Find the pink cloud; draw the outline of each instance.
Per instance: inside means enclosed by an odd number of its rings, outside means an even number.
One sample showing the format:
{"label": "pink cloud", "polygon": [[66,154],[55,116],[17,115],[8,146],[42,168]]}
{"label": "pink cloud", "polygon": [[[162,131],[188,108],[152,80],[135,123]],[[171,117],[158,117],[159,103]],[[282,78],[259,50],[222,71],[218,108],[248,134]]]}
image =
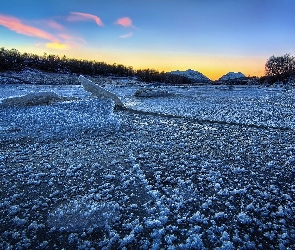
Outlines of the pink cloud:
{"label": "pink cloud", "polygon": [[63,31],[65,28],[60,24],[53,20],[48,20],[46,21],[45,21],[48,26],[54,29],[59,31]]}
{"label": "pink cloud", "polygon": [[60,35],[59,33],[59,37],[65,40],[71,40],[74,38],[72,36],[65,34],[61,33]]}
{"label": "pink cloud", "polygon": [[83,38],[75,36],[76,37],[71,36],[67,34],[62,33],[58,35],[58,36],[69,43],[73,43],[86,44],[86,42]]}
{"label": "pink cloud", "polygon": [[97,16],[91,14],[76,12],[71,12],[71,14],[68,18],[68,21],[81,21],[94,20],[98,26],[104,26],[104,25],[101,19]]}
{"label": "pink cloud", "polygon": [[122,38],[128,38],[132,36],[133,36],[133,32],[128,32],[130,33],[125,34],[119,37]]}
{"label": "pink cloud", "polygon": [[132,23],[132,20],[128,17],[124,17],[122,18],[116,19],[118,20],[114,23],[120,25],[124,27],[134,27]]}
{"label": "pink cloud", "polygon": [[54,42],[59,43],[59,40],[48,32],[42,30],[35,27],[24,24],[18,19],[14,17],[0,14],[0,25],[1,25],[11,30],[23,35],[41,38]]}

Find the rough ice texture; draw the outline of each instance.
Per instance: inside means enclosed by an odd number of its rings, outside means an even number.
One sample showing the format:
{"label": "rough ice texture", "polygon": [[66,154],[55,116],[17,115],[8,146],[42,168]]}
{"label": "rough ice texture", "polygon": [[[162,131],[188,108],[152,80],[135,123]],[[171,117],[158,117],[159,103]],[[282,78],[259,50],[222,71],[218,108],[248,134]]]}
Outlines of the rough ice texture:
{"label": "rough ice texture", "polygon": [[88,79],[81,75],[79,76],[79,80],[82,85],[86,91],[92,93],[92,95],[93,95],[100,98],[109,98],[111,99],[116,103],[114,104],[122,107],[124,107],[124,105],[122,101],[114,94],[100,87]]}
{"label": "rough ice texture", "polygon": [[66,203],[62,204],[54,210],[49,214],[47,222],[49,226],[54,227],[58,229],[63,229],[69,232],[80,232],[87,229],[92,228],[104,228],[111,224],[120,219],[120,213],[118,204],[114,202],[101,202],[95,201],[86,197],[82,197],[75,200],[72,200]]}
{"label": "rough ice texture", "polygon": [[173,95],[174,94],[169,93],[168,91],[156,89],[150,88],[139,88],[134,94],[135,97],[165,97]]}
{"label": "rough ice texture", "polygon": [[2,100],[2,106],[31,106],[44,105],[48,105],[63,100],[63,98],[58,96],[56,93],[52,92],[39,92],[35,93],[30,93],[23,96],[11,97]]}
{"label": "rough ice texture", "polygon": [[[169,86],[161,88],[176,94],[174,98],[138,98],[134,101],[133,94],[139,86],[107,86],[124,98],[126,105],[139,110],[180,115],[178,119],[166,117],[119,112],[112,114],[113,100],[97,98],[75,102],[59,102],[49,106],[19,107],[0,109],[0,140],[7,136],[14,138],[23,132],[40,137],[59,136],[69,139],[60,141],[47,140],[43,143],[34,143],[23,141],[12,143],[0,143],[0,180],[1,184],[0,201],[0,249],[54,249],[58,248],[73,249],[168,249],[295,249],[294,220],[295,124],[295,89],[286,91],[281,88],[261,88],[245,86],[234,86],[233,90],[224,90],[215,86],[189,87]],[[233,121],[240,124],[235,125],[206,122],[200,123],[186,117],[223,121]],[[242,124],[253,124],[285,127],[289,130],[250,127]],[[110,129],[116,125],[117,116],[121,121],[123,129],[115,133]],[[95,132],[107,128],[111,133],[92,134],[91,129]],[[3,97],[4,90],[11,86],[2,86],[0,93]]]}
{"label": "rough ice texture", "polygon": [[114,101],[110,100],[103,100],[94,99],[90,100],[84,100],[72,102],[61,102],[46,106],[20,107],[4,108],[0,114],[0,132],[4,132],[2,139],[7,140],[11,139],[15,140],[24,138],[36,140],[57,139],[61,139],[75,137],[86,133],[96,134],[101,132],[114,131],[119,128],[119,122],[113,114]]}

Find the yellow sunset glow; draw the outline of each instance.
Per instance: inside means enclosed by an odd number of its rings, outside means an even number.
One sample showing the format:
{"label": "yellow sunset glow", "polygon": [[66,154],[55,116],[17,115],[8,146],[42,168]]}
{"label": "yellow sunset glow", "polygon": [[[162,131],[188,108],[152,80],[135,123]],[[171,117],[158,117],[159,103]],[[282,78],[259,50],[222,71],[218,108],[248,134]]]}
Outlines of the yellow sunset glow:
{"label": "yellow sunset glow", "polygon": [[67,45],[65,44],[54,42],[52,43],[47,43],[46,46],[47,48],[54,49],[63,49],[67,48]]}

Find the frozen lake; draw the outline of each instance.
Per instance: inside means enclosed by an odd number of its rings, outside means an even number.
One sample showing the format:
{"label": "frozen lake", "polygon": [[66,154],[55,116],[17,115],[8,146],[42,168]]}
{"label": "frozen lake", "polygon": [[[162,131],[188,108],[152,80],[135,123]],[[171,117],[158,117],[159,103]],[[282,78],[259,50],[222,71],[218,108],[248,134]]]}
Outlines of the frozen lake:
{"label": "frozen lake", "polygon": [[[199,119],[229,122],[286,128],[294,129],[295,119],[294,113],[295,103],[295,88],[288,89],[276,87],[238,86],[194,86],[188,87],[158,86],[153,88],[160,91],[164,90],[175,95],[171,97],[161,98],[136,98],[132,95],[141,87],[136,86],[118,85],[106,85],[105,88],[119,96],[127,107],[133,108],[133,109],[187,117],[195,117]],[[71,86],[67,85],[61,86],[51,85],[0,85],[0,100],[12,96],[18,96],[33,92],[52,91],[62,96],[84,98],[89,97],[89,93],[85,92],[82,86],[78,85]]]}
{"label": "frozen lake", "polygon": [[[123,249],[238,249],[295,249],[294,199],[295,157],[295,89],[271,88],[252,86],[196,86],[192,87],[156,86],[156,90],[165,90],[174,95],[158,98],[137,98],[132,95],[140,86],[106,85],[106,89],[118,95],[128,108],[163,114],[158,116],[114,110],[112,101],[91,99],[81,86],[19,85],[0,85],[0,101],[11,96],[17,96],[32,92],[53,91],[62,96],[77,97],[82,100],[53,104],[48,106],[0,108],[0,183],[1,187],[0,218],[0,249]],[[176,115],[171,118],[163,115]]]}

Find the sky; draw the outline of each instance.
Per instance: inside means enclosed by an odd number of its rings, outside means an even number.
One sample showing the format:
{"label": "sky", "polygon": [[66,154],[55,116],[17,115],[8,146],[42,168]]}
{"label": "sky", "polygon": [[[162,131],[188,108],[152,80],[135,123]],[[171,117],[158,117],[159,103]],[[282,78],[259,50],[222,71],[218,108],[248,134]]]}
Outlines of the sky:
{"label": "sky", "polygon": [[248,76],[259,76],[264,75],[264,67],[267,60],[271,55],[280,56],[288,53],[295,55],[295,0],[108,0],[0,0],[0,46],[9,49],[14,48],[20,51],[42,55],[46,53],[73,58],[93,60],[100,62],[122,64],[126,66],[131,66],[135,69],[144,69],[148,68],[168,72],[174,70],[182,70],[193,69],[214,80],[229,72],[241,72]]}

